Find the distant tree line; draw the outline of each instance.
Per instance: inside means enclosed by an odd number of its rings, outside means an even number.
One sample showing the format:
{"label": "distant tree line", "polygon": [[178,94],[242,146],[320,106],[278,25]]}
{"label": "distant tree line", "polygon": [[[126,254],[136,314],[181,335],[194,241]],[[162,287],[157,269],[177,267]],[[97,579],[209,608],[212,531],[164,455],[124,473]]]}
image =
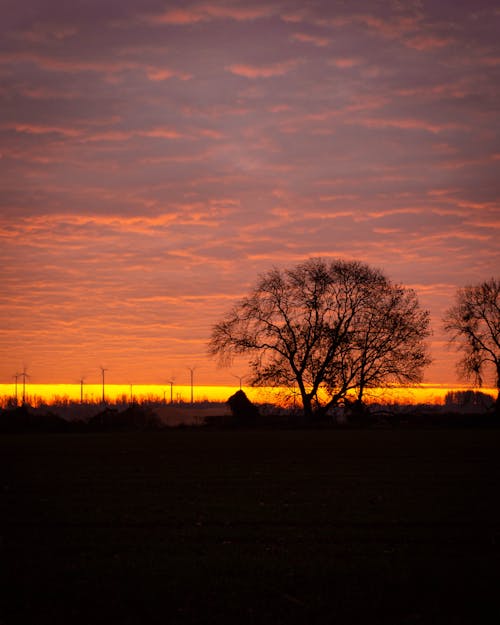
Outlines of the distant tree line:
{"label": "distant tree line", "polygon": [[457,391],[450,391],[445,395],[444,405],[448,408],[455,408],[459,409],[468,408],[476,408],[484,410],[491,408],[494,402],[493,398],[489,395],[483,392],[475,390],[461,390]]}

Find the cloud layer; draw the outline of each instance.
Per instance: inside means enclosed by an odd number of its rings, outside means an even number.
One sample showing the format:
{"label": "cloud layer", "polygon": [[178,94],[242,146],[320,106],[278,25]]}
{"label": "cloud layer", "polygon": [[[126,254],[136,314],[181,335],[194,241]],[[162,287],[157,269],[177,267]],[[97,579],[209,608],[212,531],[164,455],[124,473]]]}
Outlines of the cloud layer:
{"label": "cloud layer", "polygon": [[360,259],[381,268],[394,280],[415,288],[434,318],[433,363],[426,376],[430,382],[455,383],[454,354],[446,347],[439,320],[457,287],[499,275],[499,132],[500,12],[494,2],[315,2],[164,2],[160,0],[80,3],[77,12],[61,0],[41,3],[31,0],[7,4],[0,29],[0,259],[1,265],[0,376],[5,383],[26,363],[37,382],[74,382],[84,373],[97,378],[100,363],[109,367],[110,382],[158,383],[196,363],[201,384],[234,382],[230,372],[218,371],[205,355],[211,325],[250,288],[259,272],[317,255]]}

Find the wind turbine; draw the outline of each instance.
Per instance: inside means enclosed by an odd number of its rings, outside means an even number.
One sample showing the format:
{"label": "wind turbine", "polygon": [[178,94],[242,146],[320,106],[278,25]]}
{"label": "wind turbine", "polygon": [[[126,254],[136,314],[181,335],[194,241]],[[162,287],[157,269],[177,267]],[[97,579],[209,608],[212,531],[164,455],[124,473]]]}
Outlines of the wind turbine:
{"label": "wind turbine", "polygon": [[246,378],[248,376],[246,375],[241,376],[239,375],[233,374],[231,375],[239,380],[239,386],[240,392],[242,389],[242,380]]}
{"label": "wind turbine", "polygon": [[194,372],[197,368],[198,367],[195,366],[191,367],[187,367],[187,368],[190,372],[190,377],[191,395],[191,404],[195,403],[194,402]]}
{"label": "wind turbine", "polygon": [[12,376],[15,380],[15,404],[17,408],[18,402],[18,380],[21,375],[22,374],[16,373]]}
{"label": "wind turbine", "polygon": [[[23,378],[23,385],[22,400],[22,404],[24,405],[26,401],[26,378],[27,378],[31,377],[27,374],[26,370],[26,366],[23,366],[23,372],[19,374],[17,374],[18,376]],[[17,389],[16,391],[16,397],[17,395]]]}
{"label": "wind turbine", "polygon": [[104,366],[100,366],[101,373],[102,377],[102,403],[105,404],[105,371],[109,370],[108,369],[103,367]]}
{"label": "wind turbine", "polygon": [[83,392],[85,377],[83,376],[81,376],[79,380],[80,388],[80,404],[83,404],[83,398],[84,394]]}
{"label": "wind turbine", "polygon": [[175,378],[173,375],[168,382],[170,385],[170,404],[173,404],[173,387],[175,379]]}

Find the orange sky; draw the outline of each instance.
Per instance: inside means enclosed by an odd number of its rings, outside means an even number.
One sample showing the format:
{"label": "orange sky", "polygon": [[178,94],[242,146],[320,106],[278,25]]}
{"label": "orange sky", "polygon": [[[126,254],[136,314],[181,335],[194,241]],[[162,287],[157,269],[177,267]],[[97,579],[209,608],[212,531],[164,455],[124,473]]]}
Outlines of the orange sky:
{"label": "orange sky", "polygon": [[392,280],[414,288],[432,317],[431,364],[425,375],[427,384],[460,384],[455,369],[456,354],[447,347],[440,321],[458,286],[477,283],[496,275],[500,266],[499,228],[500,98],[500,12],[494,0],[391,3],[281,0],[135,1],[80,3],[76,12],[64,1],[25,0],[2,7],[0,40],[0,383],[8,384],[25,366],[31,383],[100,383],[100,366],[105,366],[108,383],[164,384],[173,376],[178,384],[189,384],[189,367],[195,366],[198,385],[231,385],[248,370],[242,360],[230,370],[219,370],[205,355],[211,327],[250,288],[261,271],[294,264],[312,256],[361,260],[383,270]]}

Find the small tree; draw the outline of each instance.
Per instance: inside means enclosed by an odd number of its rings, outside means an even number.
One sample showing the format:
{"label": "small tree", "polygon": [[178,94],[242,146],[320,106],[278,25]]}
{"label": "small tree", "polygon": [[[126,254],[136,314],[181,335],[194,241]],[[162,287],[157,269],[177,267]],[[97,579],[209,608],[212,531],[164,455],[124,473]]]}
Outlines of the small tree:
{"label": "small tree", "polygon": [[314,411],[325,411],[345,397],[348,392],[357,389],[360,401],[365,389],[371,386],[394,382],[416,382],[421,378],[423,367],[429,362],[423,341],[428,335],[428,313],[419,309],[416,295],[410,290],[394,285],[379,271],[361,262],[336,260],[329,263],[322,259],[312,259],[284,271],[274,269],[261,276],[250,295],[237,303],[224,320],[214,326],[209,346],[210,354],[219,357],[222,364],[229,364],[235,355],[248,354],[253,373],[251,384],[299,388],[305,417],[310,419]]}
{"label": "small tree", "polygon": [[497,391],[496,408],[500,410],[500,280],[493,278],[475,286],[467,286],[458,290],[455,299],[455,303],[446,313],[444,319],[444,328],[449,333],[451,341],[456,343],[462,357],[458,364],[459,372],[467,379],[471,379],[481,387],[486,376],[491,376],[496,386]]}

